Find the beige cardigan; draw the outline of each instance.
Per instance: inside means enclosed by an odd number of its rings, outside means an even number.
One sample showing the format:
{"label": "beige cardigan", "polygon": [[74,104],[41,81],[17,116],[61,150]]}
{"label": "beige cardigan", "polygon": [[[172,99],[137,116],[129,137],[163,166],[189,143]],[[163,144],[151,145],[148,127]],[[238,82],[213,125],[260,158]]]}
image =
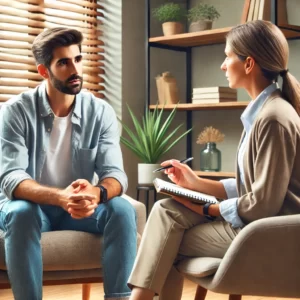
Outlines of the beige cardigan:
{"label": "beige cardigan", "polygon": [[[245,224],[260,218],[279,215],[296,214],[300,213],[300,118],[292,106],[285,100],[281,96],[280,92],[276,91],[269,96],[260,111],[253,125],[248,144],[244,157],[245,188],[241,185],[240,180],[238,164],[237,165],[237,187],[239,196],[238,203],[238,214]],[[242,139],[245,133],[243,132]]]}

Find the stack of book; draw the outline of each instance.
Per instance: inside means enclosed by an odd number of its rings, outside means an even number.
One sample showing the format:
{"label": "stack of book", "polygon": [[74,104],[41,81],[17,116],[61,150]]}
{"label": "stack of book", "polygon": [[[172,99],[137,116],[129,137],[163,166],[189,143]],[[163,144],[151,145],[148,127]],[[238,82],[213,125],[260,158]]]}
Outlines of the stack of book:
{"label": "stack of book", "polygon": [[226,102],[237,101],[237,91],[228,87],[220,87],[216,86],[218,87],[195,88],[193,90],[193,94],[192,103],[197,104],[202,104],[215,103]]}
{"label": "stack of book", "polygon": [[[260,20],[270,20],[271,6],[271,0],[248,0],[249,2],[249,8],[247,17],[247,21]],[[284,2],[281,0],[277,2]]]}

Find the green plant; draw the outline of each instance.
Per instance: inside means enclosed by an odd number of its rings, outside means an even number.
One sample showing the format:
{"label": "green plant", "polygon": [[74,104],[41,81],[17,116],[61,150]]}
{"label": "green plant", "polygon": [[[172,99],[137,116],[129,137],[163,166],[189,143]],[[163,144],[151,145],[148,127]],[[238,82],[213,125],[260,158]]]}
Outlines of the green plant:
{"label": "green plant", "polygon": [[209,20],[214,21],[214,20],[219,18],[220,16],[219,12],[216,9],[213,5],[206,4],[202,3],[201,3],[197,5],[188,10],[188,12],[187,17],[190,22],[196,22],[200,20]]}
{"label": "green plant", "polygon": [[166,22],[178,22],[184,19],[186,15],[186,11],[178,4],[172,3],[168,3],[160,6],[152,10],[153,17],[155,17],[158,21],[163,23]]}
{"label": "green plant", "polygon": [[176,134],[183,124],[178,125],[174,130],[170,130],[170,126],[175,116],[177,106],[173,109],[167,118],[163,122],[163,115],[164,109],[158,110],[157,105],[153,112],[146,110],[145,116],[142,117],[142,122],[140,123],[128,105],[127,105],[134,127],[135,131],[132,130],[121,121],[120,121],[125,131],[129,135],[129,140],[121,135],[121,142],[131,150],[145,163],[154,164],[158,162],[163,154],[167,152],[185,136],[189,133],[192,129],[186,131],[177,137]]}

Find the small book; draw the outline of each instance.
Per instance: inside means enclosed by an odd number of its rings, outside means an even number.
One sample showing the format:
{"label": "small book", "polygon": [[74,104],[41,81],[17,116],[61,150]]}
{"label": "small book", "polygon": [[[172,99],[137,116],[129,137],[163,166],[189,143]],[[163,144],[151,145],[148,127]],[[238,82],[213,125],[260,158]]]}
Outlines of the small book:
{"label": "small book", "polygon": [[232,102],[237,102],[237,99],[228,98],[228,99],[223,98],[211,99],[203,99],[193,98],[192,101],[192,103],[197,104],[204,104],[215,103]]}
{"label": "small book", "polygon": [[216,86],[214,87],[197,88],[193,88],[193,93],[230,93],[237,94],[237,90],[235,89],[231,89],[230,87]]}
{"label": "small book", "polygon": [[237,99],[237,95],[234,93],[222,93],[224,92],[218,93],[219,92],[211,93],[200,93],[194,92],[193,94],[193,98],[203,99],[218,98],[228,98]]}
{"label": "small book", "polygon": [[190,200],[195,203],[202,204],[209,203],[216,204],[220,202],[213,196],[198,192],[184,188],[172,183],[162,180],[158,178],[155,178],[153,182],[157,192],[160,193],[166,194],[172,196],[178,196],[186,198]]}

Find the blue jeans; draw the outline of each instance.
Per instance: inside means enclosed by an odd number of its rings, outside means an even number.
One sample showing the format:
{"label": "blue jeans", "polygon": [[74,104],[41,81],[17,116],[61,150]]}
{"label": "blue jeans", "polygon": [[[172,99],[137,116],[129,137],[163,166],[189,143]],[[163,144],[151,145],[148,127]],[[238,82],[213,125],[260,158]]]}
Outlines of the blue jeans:
{"label": "blue jeans", "polygon": [[127,286],[127,281],[133,265],[136,254],[137,241],[136,232],[136,219],[135,210],[128,201],[120,197],[116,197],[104,204],[99,205],[93,215],[84,219],[74,219],[66,212],[61,208],[56,206],[38,205],[29,201],[21,200],[13,200],[6,203],[0,212],[0,228],[6,232],[5,237],[5,243],[6,265],[15,300],[42,300],[42,261],[40,241],[41,237],[41,232],[45,232],[53,230],[74,230],[102,234],[103,236],[103,257],[101,258],[99,252],[99,260],[102,260],[104,279],[104,290],[106,298],[113,298],[126,297],[130,295],[130,290]]}

